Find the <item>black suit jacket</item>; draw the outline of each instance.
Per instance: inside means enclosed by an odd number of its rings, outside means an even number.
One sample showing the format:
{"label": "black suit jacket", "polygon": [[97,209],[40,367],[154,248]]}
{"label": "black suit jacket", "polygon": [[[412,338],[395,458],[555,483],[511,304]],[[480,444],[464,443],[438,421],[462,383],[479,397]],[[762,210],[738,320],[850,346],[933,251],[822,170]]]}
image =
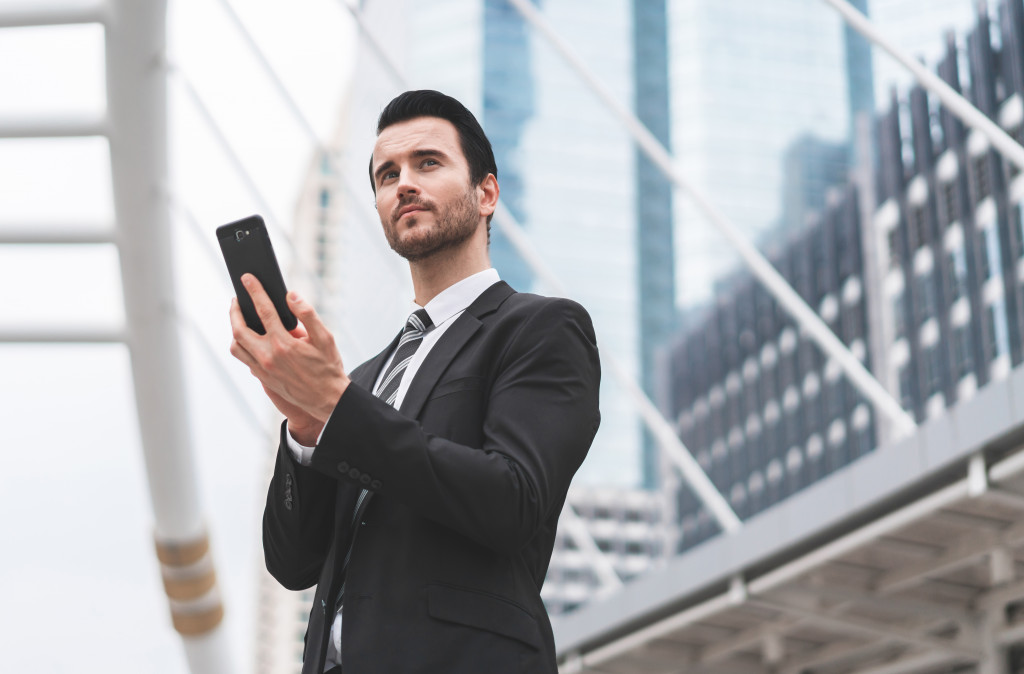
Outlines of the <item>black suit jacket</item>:
{"label": "black suit jacket", "polygon": [[[319,584],[309,619],[303,674],[321,673],[334,614],[332,604],[345,574],[342,649],[345,674],[421,672],[455,674],[556,673],[554,639],[540,593],[552,551],[557,522],[571,478],[585,457],[598,427],[599,362],[592,324],[584,309],[572,301],[517,293],[502,281],[488,288],[439,339],[422,363],[398,411],[369,393],[394,344],[351,373],[353,383],[341,397],[307,468],[294,461],[283,436],[262,522],[267,568],[282,585],[295,591]],[[363,487],[372,492],[372,499],[358,523],[351,522],[356,500]],[[352,556],[344,575],[339,568],[351,542]]]}

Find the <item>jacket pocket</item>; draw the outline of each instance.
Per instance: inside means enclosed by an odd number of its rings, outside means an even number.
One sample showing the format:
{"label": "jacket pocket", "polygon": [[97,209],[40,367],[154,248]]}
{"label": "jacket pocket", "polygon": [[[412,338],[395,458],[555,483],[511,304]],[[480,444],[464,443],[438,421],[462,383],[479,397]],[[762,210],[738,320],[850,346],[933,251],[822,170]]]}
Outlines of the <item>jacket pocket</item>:
{"label": "jacket pocket", "polygon": [[478,376],[468,376],[440,383],[431,391],[428,399],[432,400],[451,394],[469,390],[480,390],[482,381],[482,377]]}
{"label": "jacket pocket", "polygon": [[541,636],[535,620],[528,612],[511,602],[490,594],[486,594],[472,590],[431,584],[427,589],[428,607],[429,613],[433,618],[491,632],[514,639],[534,648],[540,650],[542,646]]}

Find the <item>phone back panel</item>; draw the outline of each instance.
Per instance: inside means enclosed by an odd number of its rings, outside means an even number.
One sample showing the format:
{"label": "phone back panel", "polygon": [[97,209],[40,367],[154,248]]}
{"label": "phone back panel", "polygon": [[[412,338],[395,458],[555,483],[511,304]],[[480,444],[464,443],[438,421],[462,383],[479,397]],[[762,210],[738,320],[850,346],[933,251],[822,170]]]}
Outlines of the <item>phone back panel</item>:
{"label": "phone back panel", "polygon": [[265,224],[260,216],[254,215],[217,228],[217,237],[244,317],[248,326],[259,334],[265,334],[265,329],[257,314],[251,298],[241,281],[241,275],[251,273],[260,281],[275,306],[285,328],[291,330],[297,326],[297,319],[287,306],[286,297],[287,290]]}

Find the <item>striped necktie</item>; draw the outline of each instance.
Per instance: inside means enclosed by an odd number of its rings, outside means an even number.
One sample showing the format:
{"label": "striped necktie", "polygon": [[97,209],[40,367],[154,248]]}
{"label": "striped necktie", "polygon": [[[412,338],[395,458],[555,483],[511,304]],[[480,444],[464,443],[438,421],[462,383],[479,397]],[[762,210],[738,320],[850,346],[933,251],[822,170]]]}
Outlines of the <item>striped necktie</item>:
{"label": "striped necktie", "polygon": [[[420,309],[409,316],[394,355],[384,376],[373,394],[390,405],[394,405],[402,378],[425,335],[433,326],[432,322],[425,309]],[[356,528],[368,503],[370,492],[363,488],[358,498],[353,513],[352,526]],[[342,569],[347,568],[355,538],[354,534],[342,564]],[[344,593],[344,582],[336,602],[336,611],[340,609]]]}
{"label": "striped necktie", "polygon": [[425,334],[432,326],[432,322],[425,309],[419,309],[408,317],[404,330],[400,338],[398,346],[389,366],[388,370],[375,391],[374,395],[390,405],[394,405],[397,394],[404,372],[408,367]]}

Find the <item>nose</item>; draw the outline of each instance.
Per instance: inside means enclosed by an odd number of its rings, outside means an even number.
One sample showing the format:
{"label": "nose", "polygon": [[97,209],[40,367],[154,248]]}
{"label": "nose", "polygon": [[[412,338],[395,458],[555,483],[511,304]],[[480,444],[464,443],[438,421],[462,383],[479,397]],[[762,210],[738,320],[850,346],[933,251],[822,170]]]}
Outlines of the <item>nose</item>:
{"label": "nose", "polygon": [[404,170],[400,173],[396,189],[399,197],[414,195],[419,194],[419,188],[413,171]]}

